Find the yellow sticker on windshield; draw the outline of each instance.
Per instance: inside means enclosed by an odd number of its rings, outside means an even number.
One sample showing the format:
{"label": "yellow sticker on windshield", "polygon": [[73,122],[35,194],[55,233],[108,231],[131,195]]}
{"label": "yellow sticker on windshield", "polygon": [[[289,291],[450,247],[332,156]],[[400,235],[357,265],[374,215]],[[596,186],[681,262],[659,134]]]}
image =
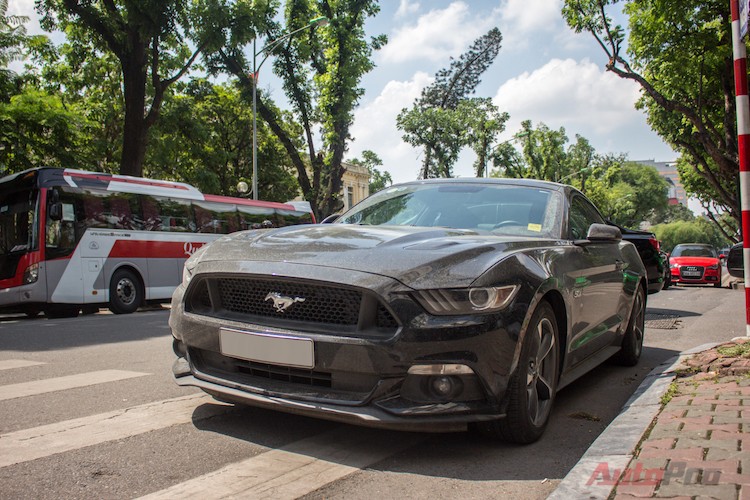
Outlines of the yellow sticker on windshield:
{"label": "yellow sticker on windshield", "polygon": [[537,232],[541,232],[542,228],[541,224],[537,224],[529,223],[527,227],[528,230],[531,231]]}

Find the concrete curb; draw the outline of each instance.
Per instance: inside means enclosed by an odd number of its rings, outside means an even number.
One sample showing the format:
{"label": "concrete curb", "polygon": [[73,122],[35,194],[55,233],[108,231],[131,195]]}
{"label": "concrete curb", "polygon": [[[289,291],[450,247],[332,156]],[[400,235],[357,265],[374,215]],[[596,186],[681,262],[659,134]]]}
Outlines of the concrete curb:
{"label": "concrete curb", "polygon": [[591,479],[598,466],[605,463],[609,470],[624,470],[634,457],[634,453],[647,430],[662,409],[661,398],[676,377],[675,370],[683,364],[685,359],[695,354],[725,343],[720,342],[702,345],[680,353],[654,368],[645,378],[623,408],[619,415],[612,421],[550,495],[547,500],[568,500],[572,498],[607,499],[617,484],[605,485],[593,483]]}

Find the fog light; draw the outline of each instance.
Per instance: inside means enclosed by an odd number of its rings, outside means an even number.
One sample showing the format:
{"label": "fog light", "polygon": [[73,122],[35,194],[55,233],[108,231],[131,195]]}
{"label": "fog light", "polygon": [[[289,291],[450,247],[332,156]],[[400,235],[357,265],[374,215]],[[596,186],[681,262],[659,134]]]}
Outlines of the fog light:
{"label": "fog light", "polygon": [[431,389],[435,395],[441,397],[445,397],[452,393],[455,385],[453,381],[453,377],[441,376],[439,377],[432,377],[430,384]]}

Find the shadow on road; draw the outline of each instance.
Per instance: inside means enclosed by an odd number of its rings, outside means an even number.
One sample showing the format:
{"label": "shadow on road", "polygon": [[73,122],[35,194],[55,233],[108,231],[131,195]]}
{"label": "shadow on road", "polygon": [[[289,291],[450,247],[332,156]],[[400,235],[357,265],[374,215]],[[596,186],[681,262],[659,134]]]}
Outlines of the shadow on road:
{"label": "shadow on road", "polygon": [[[262,409],[238,405],[234,411],[209,419],[201,419],[197,409],[194,415],[194,426],[200,430],[217,433],[265,447],[273,448],[344,426],[352,433],[367,433],[373,436],[368,442],[377,443],[416,438],[420,443],[367,468],[373,470],[473,481],[543,480],[563,478],[598,436],[619,413],[624,405],[650,370],[679,353],[671,350],[645,347],[639,365],[627,368],[605,363],[559,392],[547,432],[538,442],[523,446],[496,441],[469,432],[420,434],[364,428]],[[337,462],[348,466],[346,457],[358,455],[367,451],[367,445],[362,444],[360,449],[349,449],[339,455],[343,458]]]}
{"label": "shadow on road", "polygon": [[4,315],[0,321],[0,350],[24,351],[28,352],[72,348],[84,346],[142,340],[169,335],[168,319],[169,311],[165,309],[145,311],[127,315],[116,315],[105,313],[83,315],[76,318],[58,319],[49,319],[42,316],[35,318],[28,318],[23,315],[17,316]]}

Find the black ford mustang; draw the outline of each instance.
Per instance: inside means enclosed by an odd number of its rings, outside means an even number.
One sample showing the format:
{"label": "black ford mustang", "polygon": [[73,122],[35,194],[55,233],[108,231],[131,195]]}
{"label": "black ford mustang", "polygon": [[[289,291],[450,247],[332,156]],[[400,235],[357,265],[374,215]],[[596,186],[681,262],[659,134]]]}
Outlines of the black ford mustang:
{"label": "black ford mustang", "polygon": [[606,224],[597,209],[578,191],[568,186],[531,180],[440,179],[399,184],[375,194],[338,218],[334,223],[241,232],[226,236],[199,250],[186,262],[183,281],[174,294],[170,319],[177,359],[172,370],[178,384],[197,386],[218,399],[359,424],[413,430],[472,427],[510,441],[525,443],[538,439],[546,425],[557,390],[612,356],[625,366],[637,364],[642,348],[646,299],[645,268],[632,244],[622,241],[619,229]]}

